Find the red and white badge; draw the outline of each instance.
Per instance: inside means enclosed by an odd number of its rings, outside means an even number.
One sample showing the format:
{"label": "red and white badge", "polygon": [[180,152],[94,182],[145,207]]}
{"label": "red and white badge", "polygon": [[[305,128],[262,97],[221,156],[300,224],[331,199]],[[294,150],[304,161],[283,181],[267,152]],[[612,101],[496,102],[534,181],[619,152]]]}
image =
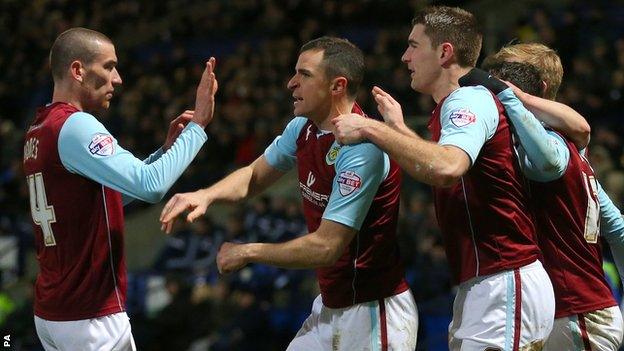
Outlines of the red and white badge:
{"label": "red and white badge", "polygon": [[337,182],[339,187],[339,191],[342,196],[347,196],[360,188],[362,183],[360,176],[356,173],[352,171],[343,171],[338,175]]}
{"label": "red and white badge", "polygon": [[451,112],[450,120],[454,125],[458,127],[462,127],[476,122],[476,115],[469,110],[464,108],[460,108]]}
{"label": "red and white badge", "polygon": [[103,134],[99,133],[94,135],[89,145],[89,150],[93,155],[106,156],[111,156],[114,152],[114,140],[112,136],[108,134]]}

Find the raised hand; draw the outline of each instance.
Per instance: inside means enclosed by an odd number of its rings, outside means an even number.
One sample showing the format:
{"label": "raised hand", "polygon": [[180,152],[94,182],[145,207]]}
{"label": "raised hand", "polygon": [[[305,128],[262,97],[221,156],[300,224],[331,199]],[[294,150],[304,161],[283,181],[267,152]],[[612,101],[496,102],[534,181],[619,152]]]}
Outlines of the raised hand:
{"label": "raised hand", "polygon": [[163,151],[167,151],[173,144],[184,128],[192,119],[194,115],[194,111],[190,110],[186,110],[180,115],[176,118],[170,122],[169,128],[165,142],[163,146]]}
{"label": "raised hand", "polygon": [[401,106],[391,95],[387,93],[379,87],[375,86],[372,90],[373,97],[377,104],[377,109],[384,119],[384,120],[391,128],[399,127],[404,125],[404,119]]}
{"label": "raised hand", "polygon": [[166,204],[162,211],[159,219],[161,223],[161,230],[165,231],[168,234],[170,234],[177,216],[185,211],[190,211],[186,218],[187,222],[192,222],[201,215],[204,215],[208,207],[212,201],[203,189],[189,193],[179,193],[174,195]]}
{"label": "raised hand", "polygon": [[216,260],[218,269],[220,273],[225,274],[237,271],[244,267],[248,263],[242,251],[244,244],[240,244],[227,242],[224,242],[220,248]]}
{"label": "raised hand", "polygon": [[193,119],[193,121],[205,128],[211,121],[214,115],[215,99],[215,95],[218,89],[218,83],[214,71],[216,63],[216,59],[212,56],[206,63],[206,67],[202,75],[201,80],[197,88],[196,96],[195,113]]}

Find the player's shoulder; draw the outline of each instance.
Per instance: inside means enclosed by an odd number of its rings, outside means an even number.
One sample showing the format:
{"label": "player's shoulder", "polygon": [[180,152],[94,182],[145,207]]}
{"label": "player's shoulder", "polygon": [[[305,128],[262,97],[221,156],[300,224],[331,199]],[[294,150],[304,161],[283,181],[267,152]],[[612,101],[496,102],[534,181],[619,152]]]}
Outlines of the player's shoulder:
{"label": "player's shoulder", "polygon": [[484,87],[479,85],[480,86],[471,86],[461,87],[451,92],[445,101],[445,103],[448,103],[457,101],[473,103],[478,103],[484,101],[489,102],[493,102],[494,100],[492,93],[488,89]]}
{"label": "player's shoulder", "polygon": [[64,128],[70,128],[75,131],[86,130],[93,128],[98,128],[103,127],[102,123],[93,115],[87,112],[81,111],[76,111],[71,113],[67,119]]}
{"label": "player's shoulder", "polygon": [[32,126],[34,128],[40,127],[44,125],[48,128],[53,127],[57,127],[63,124],[68,118],[72,114],[79,110],[72,105],[62,102],[54,102],[38,108],[35,120],[33,121]]}
{"label": "player's shoulder", "polygon": [[96,117],[89,113],[81,111],[78,111],[71,114],[67,119],[61,128],[59,135],[59,145],[65,145],[71,148],[85,143],[89,143],[96,139],[106,139],[112,142],[115,140],[106,128]]}
{"label": "player's shoulder", "polygon": [[298,134],[305,125],[309,120],[307,118],[300,116],[295,116],[294,118],[289,121],[285,129]]}
{"label": "player's shoulder", "polygon": [[338,159],[352,159],[357,158],[374,162],[383,158],[385,154],[377,145],[368,141],[364,141],[356,144],[346,145],[340,146],[340,151],[338,155]]}
{"label": "player's shoulder", "polygon": [[[477,121],[497,121],[498,119],[498,108],[491,92],[486,88],[482,86],[471,86],[467,87],[461,87],[452,92],[444,101],[441,108],[441,115],[445,118],[450,118],[451,121],[456,121],[462,126]],[[482,119],[476,118],[476,116],[487,116],[490,118]]]}

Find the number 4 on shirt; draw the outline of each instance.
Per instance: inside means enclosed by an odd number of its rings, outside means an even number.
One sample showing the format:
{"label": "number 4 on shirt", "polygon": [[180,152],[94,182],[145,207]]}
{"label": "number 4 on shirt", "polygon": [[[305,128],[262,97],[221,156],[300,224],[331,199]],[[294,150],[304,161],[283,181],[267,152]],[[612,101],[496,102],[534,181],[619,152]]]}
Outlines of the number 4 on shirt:
{"label": "number 4 on shirt", "polygon": [[51,224],[56,222],[55,213],[53,206],[48,204],[43,180],[43,176],[41,172],[27,176],[27,180],[30,198],[31,215],[35,224],[41,227],[43,234],[45,246],[55,246],[56,244],[55,238],[52,229]]}

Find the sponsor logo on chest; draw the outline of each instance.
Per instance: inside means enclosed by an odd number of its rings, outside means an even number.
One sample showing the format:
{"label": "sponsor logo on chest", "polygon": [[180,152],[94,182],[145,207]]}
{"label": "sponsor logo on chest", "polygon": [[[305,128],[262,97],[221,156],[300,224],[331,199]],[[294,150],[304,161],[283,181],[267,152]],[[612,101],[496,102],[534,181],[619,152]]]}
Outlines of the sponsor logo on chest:
{"label": "sponsor logo on chest", "polygon": [[299,187],[300,187],[303,198],[315,205],[324,208],[326,207],[329,199],[329,194],[323,194],[316,191],[311,188],[316,182],[316,177],[311,170],[308,174],[305,185],[301,180],[299,183]]}

